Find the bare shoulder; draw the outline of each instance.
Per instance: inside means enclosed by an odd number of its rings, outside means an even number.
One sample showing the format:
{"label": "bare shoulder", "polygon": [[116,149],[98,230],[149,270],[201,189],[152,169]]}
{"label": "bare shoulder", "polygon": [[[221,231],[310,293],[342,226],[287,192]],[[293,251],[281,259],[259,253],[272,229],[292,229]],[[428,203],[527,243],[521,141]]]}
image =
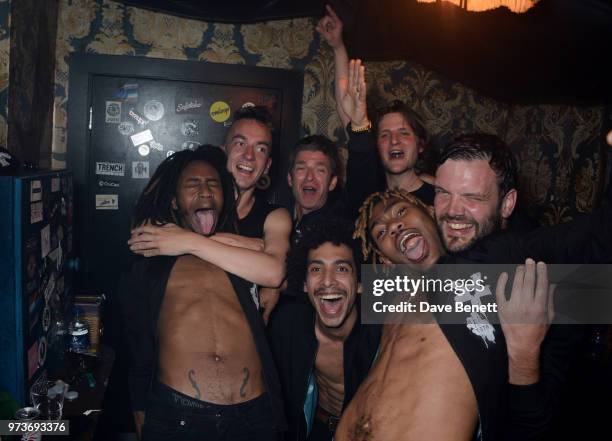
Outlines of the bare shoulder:
{"label": "bare shoulder", "polygon": [[419,174],[418,177],[423,181],[431,185],[434,185],[435,181],[435,177],[429,174],[423,173],[424,174]]}
{"label": "bare shoulder", "polygon": [[277,233],[289,233],[291,229],[292,225],[291,215],[290,217],[288,210],[282,207],[279,207],[268,214],[265,220],[264,225],[264,231],[267,235],[268,232]]}

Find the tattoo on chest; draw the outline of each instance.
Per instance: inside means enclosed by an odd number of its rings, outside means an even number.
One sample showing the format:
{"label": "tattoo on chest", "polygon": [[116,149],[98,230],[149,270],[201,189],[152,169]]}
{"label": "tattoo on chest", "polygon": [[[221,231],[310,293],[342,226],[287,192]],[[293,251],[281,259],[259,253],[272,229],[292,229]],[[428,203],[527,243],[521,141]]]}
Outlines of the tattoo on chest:
{"label": "tattoo on chest", "polygon": [[250,372],[248,368],[246,366],[243,370],[244,373],[244,377],[242,385],[240,388],[240,396],[242,397],[246,396],[246,392],[245,389],[248,383],[250,376]]}
{"label": "tattoo on chest", "polygon": [[190,380],[192,386],[195,390],[195,397],[193,398],[200,399],[201,397],[201,393],[198,385],[195,379],[195,371],[192,369],[193,370],[189,370],[188,374],[189,382]]}

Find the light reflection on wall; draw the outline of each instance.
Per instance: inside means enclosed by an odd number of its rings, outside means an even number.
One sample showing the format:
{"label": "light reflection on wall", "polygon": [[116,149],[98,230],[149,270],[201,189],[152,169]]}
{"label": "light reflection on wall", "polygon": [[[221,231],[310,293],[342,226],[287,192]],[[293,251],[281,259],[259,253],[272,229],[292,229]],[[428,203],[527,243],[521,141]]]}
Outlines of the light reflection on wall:
{"label": "light reflection on wall", "polygon": [[[500,7],[507,7],[512,11],[518,13],[524,12],[536,4],[540,0],[442,0],[455,4],[460,7],[471,11],[481,11],[493,9]],[[433,3],[441,0],[417,0],[417,1],[425,3]]]}

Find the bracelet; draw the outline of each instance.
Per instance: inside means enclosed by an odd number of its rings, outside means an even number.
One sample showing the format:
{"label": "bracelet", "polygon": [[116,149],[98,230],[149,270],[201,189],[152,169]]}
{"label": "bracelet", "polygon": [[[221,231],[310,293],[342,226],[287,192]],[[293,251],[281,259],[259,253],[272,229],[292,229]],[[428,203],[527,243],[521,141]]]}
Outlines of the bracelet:
{"label": "bracelet", "polygon": [[368,121],[365,125],[357,127],[353,127],[351,122],[348,125],[348,130],[353,133],[360,133],[370,131],[372,127],[372,125],[371,121]]}

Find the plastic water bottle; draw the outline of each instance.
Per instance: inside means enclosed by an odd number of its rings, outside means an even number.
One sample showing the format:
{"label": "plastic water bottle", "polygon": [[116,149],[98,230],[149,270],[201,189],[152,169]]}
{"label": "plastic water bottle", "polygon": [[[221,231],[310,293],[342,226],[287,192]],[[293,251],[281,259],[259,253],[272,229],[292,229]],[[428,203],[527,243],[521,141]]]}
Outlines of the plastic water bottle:
{"label": "plastic water bottle", "polygon": [[83,310],[76,306],[73,310],[73,319],[70,324],[69,329],[69,350],[75,352],[80,353],[85,352],[89,349],[90,345],[89,327],[87,322],[83,319]]}

